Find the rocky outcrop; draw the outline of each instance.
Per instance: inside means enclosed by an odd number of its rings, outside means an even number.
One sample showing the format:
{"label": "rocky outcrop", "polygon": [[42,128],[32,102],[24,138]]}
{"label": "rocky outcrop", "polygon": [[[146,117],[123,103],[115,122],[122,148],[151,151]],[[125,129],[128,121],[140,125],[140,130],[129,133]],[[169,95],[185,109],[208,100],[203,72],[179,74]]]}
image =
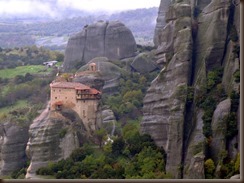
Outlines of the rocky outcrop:
{"label": "rocky outcrop", "polygon": [[212,158],[216,164],[221,160],[221,155],[220,157],[221,152],[226,149],[226,137],[225,139],[226,131],[226,123],[225,119],[230,112],[231,108],[231,101],[230,99],[226,99],[218,104],[214,112],[212,120],[212,134],[211,150],[211,154]]}
{"label": "rocky outcrop", "polygon": [[[97,57],[93,59],[89,62],[89,63],[81,67],[77,72],[74,79],[75,82],[79,82],[95,88],[103,92],[104,93],[112,93],[117,91],[117,87],[119,86],[119,81],[121,74],[123,71],[121,68],[111,62],[108,58],[104,57]],[[95,63],[96,65],[97,70],[93,72],[89,72],[89,66],[91,63]]]}
{"label": "rocky outcrop", "polygon": [[[192,40],[191,31],[191,16],[187,13],[182,16],[177,17],[175,12],[178,12],[182,10],[191,10],[190,4],[182,3],[178,3],[170,6],[170,10],[166,14],[168,24],[164,27],[163,34],[165,37],[158,49],[158,53],[163,54],[171,53],[171,57],[166,58],[166,63],[159,75],[152,83],[144,99],[143,116],[141,124],[141,129],[142,133],[147,133],[151,135],[155,141],[157,145],[163,147],[167,154],[166,171],[172,174],[176,178],[180,178],[181,176],[182,157],[183,139],[183,129],[184,121],[185,105],[187,94],[187,86],[189,82],[191,70]],[[172,40],[169,42],[166,40]]]}
{"label": "rocky outcrop", "polygon": [[23,168],[27,160],[27,155],[26,157],[25,151],[26,145],[28,141],[28,135],[29,123],[20,124],[13,122],[6,122],[1,124],[0,131],[0,174],[1,176],[5,175],[9,175],[12,172],[19,169]]}
{"label": "rocky outcrop", "polygon": [[204,164],[205,154],[204,156],[203,152],[201,152],[195,155],[191,158],[189,167],[184,167],[184,169],[188,169],[185,172],[184,180],[185,179],[204,179],[205,177],[204,168]]}
{"label": "rocky outcrop", "polygon": [[[167,158],[166,171],[171,173],[176,178],[204,178],[204,164],[206,140],[203,134],[203,119],[204,112],[196,103],[200,96],[206,92],[207,76],[208,72],[218,68],[224,67],[222,83],[228,96],[234,90],[239,93],[239,83],[234,75],[240,67],[238,47],[239,43],[235,37],[239,35],[238,10],[238,6],[234,6],[232,1],[205,0],[201,1],[197,0],[173,0],[164,18],[167,24],[159,30],[155,30],[155,35],[157,50],[156,49],[157,63],[164,68],[152,83],[144,99],[143,116],[141,124],[141,132],[150,134],[158,145],[163,147],[167,154]],[[223,135],[223,131],[219,130],[216,126],[224,126],[222,118],[230,109],[230,101],[227,99],[219,104],[214,113],[212,126],[213,134],[213,148],[213,159],[217,160],[217,155],[222,150],[229,150],[234,156],[234,150],[222,145]],[[194,98],[192,104],[187,103],[186,95],[190,84],[194,91]],[[182,72],[177,72],[180,67]],[[177,90],[182,92],[177,93]],[[219,148],[216,144],[220,145]]]}
{"label": "rocky outcrop", "polygon": [[157,21],[155,28],[154,37],[154,44],[157,48],[160,45],[162,37],[162,30],[164,27],[166,23],[165,20],[165,14],[167,10],[169,5],[170,5],[171,0],[165,0],[160,2],[160,6],[158,12],[158,16],[156,21]]}
{"label": "rocky outcrop", "polygon": [[110,106],[103,106],[100,110],[98,114],[98,123],[101,127],[105,128],[108,133],[109,134],[111,135],[109,136],[114,136],[115,134],[116,123],[116,119],[114,113],[109,107]]}
{"label": "rocky outcrop", "polygon": [[203,68],[206,68],[206,71],[212,70],[213,68],[217,68],[221,67],[226,49],[226,45],[228,30],[228,24],[230,12],[230,8],[231,2],[224,1],[212,0],[212,2],[205,7],[199,15],[197,19],[198,24],[198,28],[196,40],[196,53],[195,75],[195,80],[197,83],[199,78],[200,80],[201,75],[200,73]]}
{"label": "rocky outcrop", "polygon": [[190,134],[188,141],[186,138],[187,144],[187,149],[185,153],[184,167],[183,178],[186,179],[203,179],[205,178],[204,169],[204,162],[205,156],[204,154],[205,138],[203,134],[203,122],[202,118],[204,113],[203,110],[199,109],[196,113],[196,115],[194,125],[191,130],[192,131],[191,136]]}
{"label": "rocky outcrop", "polygon": [[46,166],[50,162],[55,162],[59,160],[67,158],[75,148],[77,148],[84,142],[86,138],[84,125],[82,124],[81,120],[75,112],[70,110],[62,110],[62,112],[53,111],[49,112],[47,108],[39,117],[35,119],[35,120],[30,127],[29,131],[30,137],[26,148],[26,152],[30,160],[30,164],[27,170],[26,178],[30,179],[36,177],[36,170],[41,167]]}
{"label": "rocky outcrop", "polygon": [[64,66],[65,71],[69,71],[73,69],[83,65],[87,63],[92,59],[96,57],[100,57],[104,56],[112,60],[119,60],[121,59],[135,56],[136,48],[136,43],[132,33],[124,24],[118,21],[104,22],[106,21],[99,21],[97,23],[85,26],[81,32],[71,37],[68,42],[65,52],[65,57],[63,66]]}
{"label": "rocky outcrop", "polygon": [[145,53],[140,53],[140,54],[136,56],[131,64],[132,69],[142,74],[148,73],[153,71],[157,69],[158,69],[158,67],[154,61],[153,60],[151,53],[149,53],[143,52]]}

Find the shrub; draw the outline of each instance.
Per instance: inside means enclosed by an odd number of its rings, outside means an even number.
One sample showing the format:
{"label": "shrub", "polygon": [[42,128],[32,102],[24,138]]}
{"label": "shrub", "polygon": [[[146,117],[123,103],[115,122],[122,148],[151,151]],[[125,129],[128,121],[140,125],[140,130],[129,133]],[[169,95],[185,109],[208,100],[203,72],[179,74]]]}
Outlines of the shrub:
{"label": "shrub", "polygon": [[235,82],[239,83],[240,81],[240,70],[238,69],[234,74],[234,78]]}
{"label": "shrub", "polygon": [[64,138],[67,132],[67,128],[62,128],[59,133],[59,137],[62,138]]}
{"label": "shrub", "polygon": [[235,166],[234,164],[235,167],[234,166],[235,169],[235,173],[240,173],[240,155],[238,152],[237,157],[235,162]]}
{"label": "shrub", "polygon": [[226,118],[225,121],[226,119],[227,126],[226,137],[227,139],[231,139],[235,136],[236,136],[238,132],[237,125],[237,117],[235,112],[231,112]]}
{"label": "shrub", "polygon": [[214,175],[215,167],[214,163],[212,159],[207,159],[204,164],[205,174],[205,178],[210,179],[214,178]]}

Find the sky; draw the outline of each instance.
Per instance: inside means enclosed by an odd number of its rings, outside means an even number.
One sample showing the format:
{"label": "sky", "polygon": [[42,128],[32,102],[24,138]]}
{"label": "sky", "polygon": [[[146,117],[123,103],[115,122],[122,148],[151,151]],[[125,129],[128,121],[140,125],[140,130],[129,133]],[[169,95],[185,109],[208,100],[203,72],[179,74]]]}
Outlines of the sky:
{"label": "sky", "polygon": [[114,13],[112,12],[127,10],[142,8],[159,7],[160,0],[0,0],[0,16],[13,15],[17,16],[20,15],[47,15],[51,17],[59,16],[59,13],[68,8],[76,10],[83,10],[93,12],[104,11]]}

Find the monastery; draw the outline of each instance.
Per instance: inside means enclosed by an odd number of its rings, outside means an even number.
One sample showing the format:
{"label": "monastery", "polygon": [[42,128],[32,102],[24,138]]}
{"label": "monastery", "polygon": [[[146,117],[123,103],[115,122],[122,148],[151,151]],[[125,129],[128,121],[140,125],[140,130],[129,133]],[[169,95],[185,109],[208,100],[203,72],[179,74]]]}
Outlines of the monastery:
{"label": "monastery", "polygon": [[[96,128],[96,114],[98,107],[99,101],[101,97],[101,92],[95,89],[80,83],[70,82],[66,82],[60,81],[62,82],[52,82],[50,85],[50,90],[51,94],[50,101],[50,109],[53,110],[61,110],[64,108],[68,108],[72,109],[77,112],[81,119],[82,119],[85,126],[88,131],[94,131]],[[91,66],[94,71],[94,64],[89,65]]]}

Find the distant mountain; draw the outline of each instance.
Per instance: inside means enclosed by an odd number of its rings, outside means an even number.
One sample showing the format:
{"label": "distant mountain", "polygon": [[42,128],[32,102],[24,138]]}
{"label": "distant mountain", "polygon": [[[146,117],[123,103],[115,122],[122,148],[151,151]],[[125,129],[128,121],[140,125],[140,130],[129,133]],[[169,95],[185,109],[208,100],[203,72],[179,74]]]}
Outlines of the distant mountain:
{"label": "distant mountain", "polygon": [[[147,41],[152,42],[153,35],[156,23],[158,8],[154,7],[155,8],[141,9],[132,10],[111,14],[103,13],[93,14],[87,13],[83,11],[72,11],[72,14],[69,10],[63,11],[67,14],[77,17],[55,20],[49,17],[36,17],[36,20],[32,17],[22,17],[0,18],[0,47],[10,47],[21,46],[23,41],[21,37],[29,37],[30,41],[30,45],[32,45],[34,41],[40,43],[39,39],[47,36],[58,37],[66,37],[78,32],[82,30],[85,25],[93,23],[99,20],[118,20],[122,22],[130,29],[137,40],[141,39]],[[18,39],[11,39],[18,34],[20,42],[18,42]],[[56,45],[61,45],[65,44],[68,39],[64,39],[65,41]],[[22,46],[26,46],[26,43]]]}

